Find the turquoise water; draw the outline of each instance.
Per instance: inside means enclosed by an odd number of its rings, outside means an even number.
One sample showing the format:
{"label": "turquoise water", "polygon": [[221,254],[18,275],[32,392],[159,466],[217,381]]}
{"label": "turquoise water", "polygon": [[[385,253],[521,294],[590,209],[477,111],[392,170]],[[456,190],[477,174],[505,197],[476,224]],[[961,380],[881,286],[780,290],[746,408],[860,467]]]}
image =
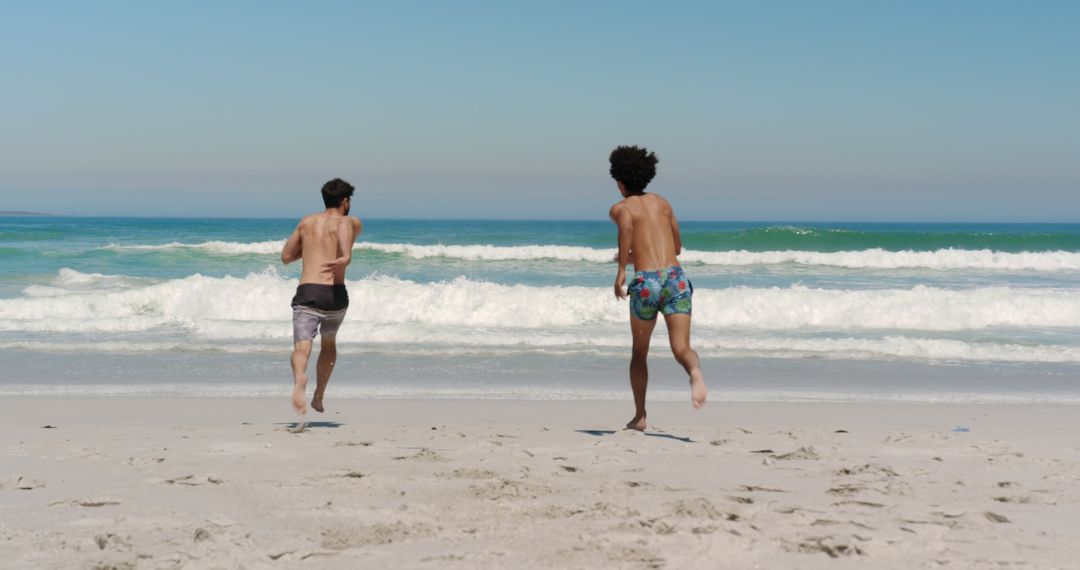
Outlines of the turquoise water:
{"label": "turquoise water", "polygon": [[[695,286],[694,342],[710,366],[739,365],[768,379],[793,362],[815,362],[824,367],[861,363],[919,368],[932,376],[948,366],[966,367],[962,392],[979,391],[976,370],[1015,380],[1018,390],[1036,391],[1039,377],[1060,391],[1080,365],[1080,224],[845,224],[684,222],[682,262]],[[216,368],[199,364],[222,355],[246,363],[238,392],[264,381],[261,363],[274,361],[290,345],[289,305],[300,265],[282,266],[277,256],[296,220],[0,217],[0,344],[8,367],[35,362],[27,373],[70,383],[103,384],[72,372],[81,361],[123,362],[149,386],[166,377],[171,385],[212,391]],[[470,384],[470,378],[516,377],[510,394],[548,394],[552,377],[592,370],[558,393],[619,394],[628,343],[625,305],[611,296],[615,229],[609,222],[366,220],[348,275],[353,306],[339,337],[344,352],[385,376],[380,387],[405,382],[411,394],[505,395],[505,386]],[[823,390],[825,371],[805,383],[766,381],[761,394]],[[425,362],[422,374],[391,378],[408,363]],[[426,381],[434,374],[445,374],[452,387]],[[360,390],[365,384],[344,374],[340,381]],[[865,393],[895,388],[866,382]],[[664,345],[662,325],[655,345]]]}
{"label": "turquoise water", "polygon": [[[822,281],[841,285],[867,271],[886,280],[984,282],[1017,283],[1029,279],[1046,284],[1078,284],[1073,255],[1080,252],[1080,224],[813,224],[726,222],[682,222],[684,248],[697,251],[861,253],[864,259],[834,266],[824,263],[770,263],[710,264],[684,260],[685,265],[695,267],[699,284],[736,284],[745,279],[776,285]],[[218,277],[260,271],[275,263],[276,242],[288,236],[296,220],[0,217],[0,274],[7,284],[49,280],[63,267],[81,272],[156,278],[179,278],[196,273]],[[609,222],[366,220],[362,241],[385,244],[437,245],[508,248],[541,245],[563,246],[601,250],[613,248],[615,230]],[[351,270],[354,275],[385,274],[423,281],[450,279],[462,275],[503,283],[533,282],[569,284],[559,268],[569,265],[582,269],[575,278],[579,284],[600,285],[611,279],[598,263],[581,263],[571,251],[549,257],[509,253],[509,259],[477,259],[469,253],[419,258],[400,253],[361,249]],[[942,268],[888,262],[882,252],[935,252],[948,249],[964,251],[1043,255],[1029,266],[1005,276],[998,267],[972,260],[969,266],[947,267],[950,275],[941,275]],[[166,247],[170,244],[198,245],[221,241],[218,248]],[[281,268],[283,275],[298,275],[297,268]],[[18,292],[7,286],[3,296],[12,296]],[[1038,271],[1063,266],[1070,271]],[[1064,256],[1070,259],[1055,265]]]}

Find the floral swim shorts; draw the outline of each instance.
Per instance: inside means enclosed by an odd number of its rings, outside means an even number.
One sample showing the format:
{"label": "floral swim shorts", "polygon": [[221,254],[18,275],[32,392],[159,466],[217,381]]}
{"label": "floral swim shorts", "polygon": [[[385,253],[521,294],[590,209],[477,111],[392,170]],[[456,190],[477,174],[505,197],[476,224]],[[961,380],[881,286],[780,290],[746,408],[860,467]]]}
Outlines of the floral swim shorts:
{"label": "floral swim shorts", "polygon": [[657,312],[661,312],[665,315],[682,314],[691,314],[693,287],[680,266],[672,266],[659,271],[640,271],[635,273],[628,287],[631,314],[638,319],[651,320],[656,318]]}

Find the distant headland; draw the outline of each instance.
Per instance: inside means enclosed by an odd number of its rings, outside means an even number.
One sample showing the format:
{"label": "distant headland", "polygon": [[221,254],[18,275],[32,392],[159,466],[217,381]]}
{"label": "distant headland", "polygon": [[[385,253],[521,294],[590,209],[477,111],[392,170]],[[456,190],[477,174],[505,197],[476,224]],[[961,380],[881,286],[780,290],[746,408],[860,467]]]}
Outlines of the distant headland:
{"label": "distant headland", "polygon": [[38,212],[20,211],[6,211],[0,210],[0,216],[49,216],[50,214]]}

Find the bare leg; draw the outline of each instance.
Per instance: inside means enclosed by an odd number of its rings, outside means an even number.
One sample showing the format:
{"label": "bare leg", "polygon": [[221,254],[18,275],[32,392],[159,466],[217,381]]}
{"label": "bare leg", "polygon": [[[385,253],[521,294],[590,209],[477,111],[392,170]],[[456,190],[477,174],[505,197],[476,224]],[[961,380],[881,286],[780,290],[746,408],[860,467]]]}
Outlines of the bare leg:
{"label": "bare leg", "polygon": [[298,341],[294,343],[294,350],[291,356],[291,364],[294,377],[294,387],[292,401],[295,411],[299,414],[306,414],[306,409],[305,392],[308,379],[306,374],[306,370],[312,346],[312,341]]}
{"label": "bare leg", "polygon": [[700,408],[705,405],[707,390],[700,367],[700,359],[698,355],[690,346],[691,315],[686,314],[665,315],[671,348],[675,358],[683,367],[690,377],[692,403],[695,408]]}
{"label": "bare leg", "polygon": [[657,320],[642,320],[632,316],[630,317],[633,340],[632,357],[630,367],[630,379],[635,405],[635,414],[633,419],[626,424],[627,429],[644,431],[647,425],[645,404],[648,379],[647,357],[652,333]]}
{"label": "bare leg", "polygon": [[314,410],[321,413],[324,411],[323,402],[323,397],[330,377],[333,371],[336,361],[336,336],[322,336],[321,341],[321,346],[317,362],[317,383],[311,405]]}

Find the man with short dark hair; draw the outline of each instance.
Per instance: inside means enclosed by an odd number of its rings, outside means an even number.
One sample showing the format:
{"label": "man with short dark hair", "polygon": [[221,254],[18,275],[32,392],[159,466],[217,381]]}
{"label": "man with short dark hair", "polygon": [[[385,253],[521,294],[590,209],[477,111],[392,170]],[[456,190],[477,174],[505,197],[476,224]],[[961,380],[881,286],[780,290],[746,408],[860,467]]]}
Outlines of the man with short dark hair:
{"label": "man with short dark hair", "polygon": [[311,405],[318,412],[324,412],[323,401],[326,387],[336,361],[336,334],[344,318],[349,302],[345,284],[345,271],[351,260],[351,254],[356,237],[363,230],[359,218],[348,217],[354,187],[343,180],[336,178],[324,184],[321,191],[326,211],[304,217],[286,242],[281,257],[283,263],[288,264],[298,259],[303,261],[302,272],[296,294],[292,300],[294,344],[291,360],[294,382],[292,404],[298,414],[306,414],[305,392],[308,379],[306,371],[315,334],[321,335],[321,347],[316,366],[317,382]]}
{"label": "man with short dark hair", "polygon": [[[619,299],[630,298],[630,318],[633,341],[630,377],[635,403],[635,415],[627,425],[628,429],[643,430],[647,427],[645,401],[648,378],[647,355],[657,313],[662,313],[666,322],[672,353],[690,377],[692,404],[697,409],[705,404],[707,393],[697,353],[690,347],[691,303],[693,289],[676,257],[682,252],[679,227],[671,206],[664,198],[656,194],[645,194],[645,188],[656,174],[657,157],[646,149],[635,146],[619,146],[610,155],[610,171],[624,199],[611,208],[609,215],[618,227],[618,270],[614,285],[615,296]],[[626,292],[622,289],[626,281],[626,264],[634,264],[635,273]]]}

